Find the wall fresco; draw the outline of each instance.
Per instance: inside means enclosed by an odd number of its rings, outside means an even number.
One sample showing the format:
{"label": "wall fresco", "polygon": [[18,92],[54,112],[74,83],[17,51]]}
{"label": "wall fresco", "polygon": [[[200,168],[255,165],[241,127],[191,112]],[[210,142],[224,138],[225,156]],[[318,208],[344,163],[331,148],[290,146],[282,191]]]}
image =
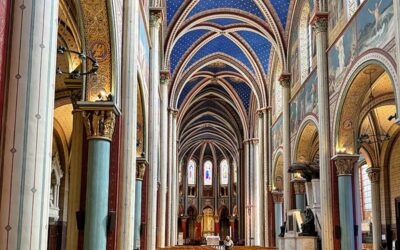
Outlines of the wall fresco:
{"label": "wall fresco", "polygon": [[356,57],[369,48],[382,48],[392,40],[395,33],[395,23],[393,19],[394,13],[393,2],[389,0],[369,0],[358,13],[356,18],[353,19],[343,34],[330,49],[328,53],[329,77],[330,94],[337,92],[343,80],[347,68]]}
{"label": "wall fresco", "polygon": [[283,143],[283,132],[282,128],[283,122],[282,116],[280,116],[277,120],[273,126],[271,130],[272,132],[272,152],[275,152]]}
{"label": "wall fresco", "polygon": [[290,104],[290,126],[291,136],[295,135],[301,123],[306,116],[310,114],[318,114],[318,89],[317,74],[315,70],[303,85],[297,94],[292,100]]}

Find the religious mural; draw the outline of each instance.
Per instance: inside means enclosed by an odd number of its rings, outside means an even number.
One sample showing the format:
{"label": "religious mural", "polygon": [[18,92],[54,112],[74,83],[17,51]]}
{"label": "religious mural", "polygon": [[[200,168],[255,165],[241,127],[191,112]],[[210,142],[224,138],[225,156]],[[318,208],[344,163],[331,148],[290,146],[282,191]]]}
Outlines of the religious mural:
{"label": "religious mural", "polygon": [[340,18],[343,16],[344,12],[344,1],[342,0],[336,0],[334,1],[329,1],[329,7],[328,5],[329,13],[329,22],[328,24],[330,29],[333,29],[336,25]]}
{"label": "religious mural", "polygon": [[282,116],[280,116],[275,123],[272,128],[272,152],[274,152],[281,146],[283,142],[283,138],[282,123],[283,121]]}
{"label": "religious mural", "polygon": [[144,86],[148,86],[149,82],[149,67],[150,55],[149,42],[146,29],[145,22],[142,17],[138,19],[140,19],[139,40],[139,51],[137,61],[138,59],[139,68],[142,78],[142,82]]}
{"label": "religious mural", "polygon": [[310,114],[318,114],[318,91],[317,74],[314,70],[304,84],[297,94],[292,100],[290,104],[290,124],[291,136],[295,135],[301,123],[306,116]]}
{"label": "religious mural", "polygon": [[328,53],[329,77],[330,94],[334,93],[338,90],[343,79],[347,68],[356,57],[369,48],[382,48],[392,40],[395,33],[395,24],[393,18],[394,14],[393,1],[373,0],[369,0],[362,8],[359,12],[356,18],[352,20],[344,33],[330,49]]}

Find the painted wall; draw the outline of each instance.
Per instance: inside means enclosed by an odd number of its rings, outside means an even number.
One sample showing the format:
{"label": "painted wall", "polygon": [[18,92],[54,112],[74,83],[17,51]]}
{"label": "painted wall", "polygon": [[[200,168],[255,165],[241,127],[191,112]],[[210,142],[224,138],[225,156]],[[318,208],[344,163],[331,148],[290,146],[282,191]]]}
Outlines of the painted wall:
{"label": "painted wall", "polygon": [[8,17],[9,15],[10,1],[6,0],[0,0],[0,132],[2,127],[3,107],[4,102],[5,82],[5,75],[7,52],[6,54],[7,49],[8,31],[8,24],[9,20]]}

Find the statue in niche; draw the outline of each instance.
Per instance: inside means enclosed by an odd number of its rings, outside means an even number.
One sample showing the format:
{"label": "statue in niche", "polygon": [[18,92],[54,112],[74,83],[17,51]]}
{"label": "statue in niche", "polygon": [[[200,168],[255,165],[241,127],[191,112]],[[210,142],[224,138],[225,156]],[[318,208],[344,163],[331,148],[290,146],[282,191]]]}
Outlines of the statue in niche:
{"label": "statue in niche", "polygon": [[302,232],[300,235],[303,236],[317,236],[317,232],[315,230],[315,220],[314,215],[311,209],[309,208],[307,208],[304,213],[305,219],[301,226]]}
{"label": "statue in niche", "polygon": [[63,176],[63,172],[61,168],[61,165],[59,155],[57,150],[53,155],[52,160],[50,182],[50,187],[49,208],[49,216],[52,220],[57,221],[59,218],[59,210],[60,212],[59,203],[59,195],[60,189],[61,179]]}

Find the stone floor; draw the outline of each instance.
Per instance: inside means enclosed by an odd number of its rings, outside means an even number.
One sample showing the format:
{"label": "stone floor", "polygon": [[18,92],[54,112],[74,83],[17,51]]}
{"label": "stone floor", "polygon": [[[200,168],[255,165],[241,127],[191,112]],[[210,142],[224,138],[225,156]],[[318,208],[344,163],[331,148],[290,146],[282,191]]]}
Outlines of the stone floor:
{"label": "stone floor", "polygon": [[[179,250],[181,249],[188,250],[193,250],[202,249],[209,250],[213,250],[217,249],[221,250],[225,249],[222,246],[219,248],[207,246],[174,246],[176,247],[164,248],[161,249],[175,250]],[[236,246],[232,249],[237,250],[276,250],[277,248],[256,247],[241,246]],[[159,247],[157,250],[161,250]]]}

